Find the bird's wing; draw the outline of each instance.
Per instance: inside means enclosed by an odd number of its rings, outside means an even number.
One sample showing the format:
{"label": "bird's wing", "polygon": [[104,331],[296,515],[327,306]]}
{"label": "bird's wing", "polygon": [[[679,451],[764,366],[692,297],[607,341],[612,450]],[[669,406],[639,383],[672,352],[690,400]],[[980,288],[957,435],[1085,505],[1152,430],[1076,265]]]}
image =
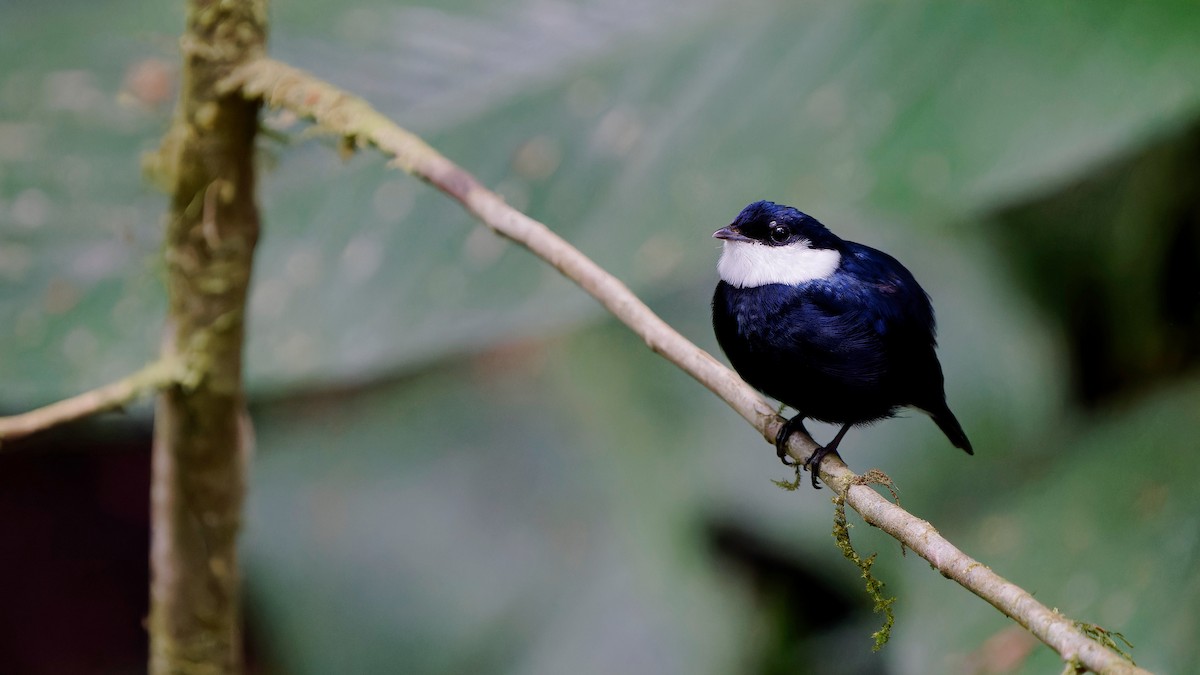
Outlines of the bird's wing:
{"label": "bird's wing", "polygon": [[861,310],[863,320],[868,320],[876,333],[900,344],[914,343],[932,347],[935,342],[935,321],[929,297],[910,272],[891,255],[855,243],[844,258],[843,268],[854,281],[845,292]]}
{"label": "bird's wing", "polygon": [[904,266],[885,253],[854,243],[846,253],[838,273],[828,279],[807,284],[798,299],[787,308],[788,320],[780,323],[792,332],[789,341],[814,353],[830,376],[869,380],[914,369],[926,369],[934,355],[933,313],[928,296]]}

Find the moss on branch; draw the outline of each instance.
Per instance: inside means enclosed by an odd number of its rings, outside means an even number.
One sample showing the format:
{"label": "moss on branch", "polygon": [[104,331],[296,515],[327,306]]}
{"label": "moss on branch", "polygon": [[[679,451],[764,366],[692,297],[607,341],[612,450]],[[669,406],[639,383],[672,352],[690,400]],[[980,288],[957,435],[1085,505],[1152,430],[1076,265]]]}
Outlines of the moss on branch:
{"label": "moss on branch", "polygon": [[172,125],[159,150],[144,163],[155,182],[171,193],[164,253],[167,272],[168,314],[163,351],[167,357],[185,352],[198,373],[187,386],[170,386],[161,393],[157,405],[153,456],[150,639],[151,673],[237,673],[242,667],[239,586],[236,540],[241,523],[249,437],[241,379],[245,304],[259,228],[253,164],[259,105],[256,101],[219,92],[216,84],[238,65],[263,54],[267,6],[266,0],[191,0],[188,5],[187,27],[181,42],[183,61],[181,96]]}

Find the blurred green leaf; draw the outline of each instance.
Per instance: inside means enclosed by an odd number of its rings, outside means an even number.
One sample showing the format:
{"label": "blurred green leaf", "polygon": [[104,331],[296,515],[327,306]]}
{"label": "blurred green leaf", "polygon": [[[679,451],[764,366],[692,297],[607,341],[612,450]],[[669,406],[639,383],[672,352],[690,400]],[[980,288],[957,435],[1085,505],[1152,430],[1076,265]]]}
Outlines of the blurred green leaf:
{"label": "blurred green leaf", "polygon": [[[1120,632],[1136,646],[1131,652],[1137,663],[1153,672],[1182,673],[1200,670],[1200,655],[1194,639],[1200,625],[1200,494],[1193,482],[1200,467],[1200,416],[1200,383],[1193,381],[1146,398],[1138,404],[1073,421],[1071,432],[1041,442],[1039,456],[1027,481],[1008,490],[976,492],[982,499],[959,503],[959,510],[944,509],[939,527],[960,547],[1071,618]],[[892,643],[902,645],[904,672],[967,672],[965,662],[978,663],[985,640],[1011,625],[1007,619],[982,607],[978,600],[951,586],[918,561],[903,565],[907,579],[896,608],[898,616]],[[1048,648],[1040,647],[1017,673],[1041,673],[1055,670],[1057,658]]]}
{"label": "blurred green leaf", "polygon": [[[53,12],[35,2],[5,2],[0,9],[0,125],[0,327],[0,408],[24,407],[95,386],[128,373],[154,356],[163,318],[162,290],[155,259],[161,236],[163,199],[141,181],[140,154],[152,147],[164,129],[172,99],[175,32],[182,24],[182,6],[128,2],[58,4]],[[132,90],[140,93],[156,100],[139,100]]]}
{"label": "blurred green leaf", "polygon": [[[454,673],[465,672],[734,672],[749,655],[746,630],[754,626],[745,589],[728,588],[702,557],[704,543],[693,507],[707,458],[689,455],[683,443],[696,448],[704,427],[692,425],[713,400],[687,415],[690,402],[707,398],[685,377],[644,349],[625,359],[632,337],[610,328],[601,339],[530,345],[489,353],[455,368],[336,398],[283,402],[255,410],[264,454],[257,461],[244,548],[249,591],[270,656],[292,673],[359,672]],[[630,389],[635,368],[655,370],[658,386]],[[659,406],[637,408],[651,398]],[[682,425],[663,424],[664,415]]]}
{"label": "blurred green leaf", "polygon": [[[620,325],[610,322],[551,342],[522,342],[388,385],[266,404],[254,410],[262,454],[256,463],[244,550],[256,628],[289,672],[463,672],[753,672],[769,647],[777,616],[811,611],[815,636],[784,634],[788,672],[873,672],[887,655],[872,657],[870,634],[880,626],[862,592],[859,571],[844,560],[829,535],[834,516],[827,491],[778,491],[769,481],[790,476],[770,447],[721,402],[650,351]],[[1012,439],[976,435],[980,458],[967,458],[945,444],[925,418],[893,421],[849,435],[842,450],[855,468],[880,466],[918,493],[939,474],[965,471],[982,479],[1007,460],[992,450]],[[786,553],[827,586],[863,603],[864,620],[834,627],[820,606],[782,607],[768,594],[766,612],[756,605],[752,578],[727,570],[713,554],[709,528],[727,522]],[[705,292],[668,296],[660,308],[670,322],[709,345]],[[894,543],[861,527],[852,534],[862,554],[893,551]],[[902,562],[889,560],[876,569],[890,589],[902,580]],[[831,591],[801,590],[804,604]]]}

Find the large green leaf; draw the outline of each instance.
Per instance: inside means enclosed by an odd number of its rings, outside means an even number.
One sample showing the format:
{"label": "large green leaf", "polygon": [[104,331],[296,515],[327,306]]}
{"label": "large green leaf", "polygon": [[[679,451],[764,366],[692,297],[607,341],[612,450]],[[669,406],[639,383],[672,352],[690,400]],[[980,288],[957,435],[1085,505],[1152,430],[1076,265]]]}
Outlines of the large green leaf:
{"label": "large green leaf", "polygon": [[[341,9],[318,3],[279,5],[273,29],[274,52],[368,97],[640,289],[651,294],[708,281],[714,251],[706,236],[752,198],[769,197],[798,204],[847,234],[879,244],[907,260],[940,257],[910,237],[916,227],[941,232],[988,205],[1034,191],[1190,119],[1200,98],[1199,17],[1190,3],[1057,3],[711,2],[691,6],[607,1],[573,5],[465,2],[433,9],[374,2]],[[151,357],[161,317],[161,291],[153,268],[161,201],[141,184],[135,165],[165,123],[166,109],[145,112],[118,102],[122,73],[145,56],[169,56],[179,15],[126,2],[48,15],[32,2],[0,6],[0,59],[10,64],[0,96],[1,139],[0,316],[13,329],[0,332],[0,406],[24,405],[101,382]],[[344,164],[324,148],[271,148],[278,161],[263,179],[267,226],[253,292],[249,370],[255,390],[287,388],[306,382],[361,381],[457,350],[566,327],[599,311],[569,284],[473,225],[459,209],[414,181],[388,172],[378,158],[359,158]],[[953,279],[920,274],[937,296]]]}
{"label": "large green leaf", "polygon": [[165,32],[181,23],[182,9],[158,2],[149,8],[142,3],[59,3],[53,12],[38,2],[7,2],[0,5],[0,151],[0,382],[0,407],[23,407],[99,384],[122,375],[153,356],[162,322],[161,286],[154,259],[161,234],[163,200],[140,178],[140,156],[165,128],[170,99],[156,109],[137,103],[122,83],[142,65],[161,76],[148,85],[165,84],[169,98],[169,65],[152,57],[171,58],[175,39]]}
{"label": "large green leaf", "polygon": [[[1070,617],[1121,633],[1133,644],[1132,655],[1139,664],[1157,673],[1188,673],[1200,670],[1200,655],[1194,638],[1200,628],[1200,493],[1193,484],[1200,460],[1197,440],[1200,436],[1200,385],[1195,380],[1148,397],[1135,406],[1067,423],[1071,431],[1041,439],[1036,450],[1041,458],[1029,467],[1023,479],[1007,481],[1003,489],[976,490],[976,498],[931,506],[941,516],[939,525],[965,550]],[[979,601],[956,590],[922,564],[902,565],[905,577],[896,636],[909,672],[961,672],[970,659],[982,659],[984,641],[1011,625],[1009,621],[984,609]],[[1056,655],[1040,646],[1016,673],[1042,673],[1056,670]]]}
{"label": "large green leaf", "polygon": [[[623,359],[634,338],[611,328],[599,339],[497,352],[457,368],[339,397],[274,404],[256,411],[264,453],[257,462],[244,548],[249,592],[268,658],[292,673],[626,672],[734,672],[749,653],[741,638],[754,622],[745,593],[722,584],[716,570],[702,563],[693,502],[712,456],[690,455],[682,445],[700,440],[706,430],[754,442],[730,424],[694,425],[700,412],[719,405],[679,373],[647,352]],[[657,375],[657,387],[630,388],[634,370],[649,368]],[[650,399],[659,407],[638,413],[630,407]],[[664,414],[682,426],[662,424]],[[754,443],[773,462],[767,446]]]}
{"label": "large green leaf", "polygon": [[[715,559],[705,537],[707,523],[728,523],[776,546],[823,583],[805,591],[801,605],[833,588],[850,598],[863,597],[858,573],[832,545],[829,491],[781,492],[768,479],[790,477],[769,447],[722,404],[612,323],[549,343],[525,343],[373,389],[275,403],[255,410],[263,452],[256,463],[244,551],[257,632],[271,648],[268,656],[296,674],[341,669],[356,672],[757,672],[776,616],[755,603],[746,578]],[[951,448],[923,416],[851,432],[841,449],[854,468],[881,467],[899,483],[903,503],[986,563],[1069,614],[1125,633],[1137,646],[1138,660],[1163,672],[1189,672],[1198,656],[1193,643],[1196,492],[1185,485],[1195,469],[1195,383],[1103,421],[1064,415],[1057,432],[1032,435],[1018,426],[979,424],[987,415],[969,408],[964,416],[979,453],[971,459]],[[875,571],[898,597],[898,624],[891,644],[877,657],[869,653],[876,617],[835,624],[827,615],[790,642],[803,672],[878,672],[885,664],[899,673],[954,672],[1010,621],[862,523],[851,532],[862,554],[881,553]],[[704,298],[684,293],[670,318],[690,333],[704,330],[703,319],[683,316]],[[1010,369],[1036,363],[1037,342],[1016,340]],[[1029,661],[1029,673],[1055,669],[1048,650]]]}
{"label": "large green leaf", "polygon": [[[862,599],[857,569],[842,559],[829,536],[833,516],[827,491],[783,492],[768,482],[791,477],[760,437],[720,402],[613,322],[560,340],[523,343],[464,360],[457,365],[377,387],[268,404],[254,410],[261,454],[256,462],[244,549],[256,631],[271,648],[269,657],[297,674],[340,669],[355,672],[750,672],[766,658],[776,618],[754,601],[754,577],[734,573],[713,556],[707,532],[714,522],[728,524],[774,546],[822,581],[820,589],[803,588],[800,608],[779,607],[782,614],[810,613],[817,632],[787,637],[787,663],[807,664],[810,673],[869,672],[889,657],[869,655],[874,619],[836,625],[811,598],[832,592]],[[992,412],[961,407],[981,456],[972,459],[951,448],[923,416],[853,432],[842,447],[854,467],[881,466],[899,481],[906,499],[934,489],[932,476],[952,475],[974,492],[1014,457],[1000,454],[1022,430],[976,423],[993,415],[1021,413],[1004,400],[991,402]],[[669,295],[666,317],[707,346],[706,293]],[[1008,340],[1010,370],[1045,359],[1026,327],[1009,325],[992,338]],[[902,562],[896,559],[877,571],[895,589],[903,579]],[[863,538],[863,552],[895,549],[885,541]],[[981,604],[972,610],[989,616],[993,610]],[[768,607],[784,602],[767,594]]]}

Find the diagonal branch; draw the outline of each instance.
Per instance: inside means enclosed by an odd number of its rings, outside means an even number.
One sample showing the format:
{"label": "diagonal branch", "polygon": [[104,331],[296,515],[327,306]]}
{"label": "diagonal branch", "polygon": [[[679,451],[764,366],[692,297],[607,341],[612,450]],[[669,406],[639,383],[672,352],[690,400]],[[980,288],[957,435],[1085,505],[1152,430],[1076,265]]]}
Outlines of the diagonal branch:
{"label": "diagonal branch", "polygon": [[181,381],[184,375],[184,364],[180,358],[163,358],[147,365],[140,370],[120,380],[87,392],[21,414],[0,418],[0,442],[17,439],[59,425],[125,406],[140,397]]}
{"label": "diagonal branch", "polygon": [[[716,393],[771,442],[783,421],[772,408],[734,373],[682,336],[654,313],[621,282],[541,223],[508,206],[500,196],[482,186],[475,178],[414,135],[391,122],[360,99],[291,66],[266,58],[239,67],[221,86],[314,120],[319,125],[360,145],[371,145],[394,157],[395,166],[431,184],[459,202],[487,227],[529,249],[583,288],[656,351]],[[1000,576],[950,543],[929,523],[905,511],[854,479],[858,477],[834,454],[821,464],[821,478],[869,523],[885,531],[931,563],[933,567],[999,609],[1060,654],[1063,659],[1099,673],[1147,673],[1119,655],[1087,637],[1068,618],[1038,602],[1031,594]],[[818,446],[808,436],[793,433],[788,451],[794,460],[804,462]]]}

